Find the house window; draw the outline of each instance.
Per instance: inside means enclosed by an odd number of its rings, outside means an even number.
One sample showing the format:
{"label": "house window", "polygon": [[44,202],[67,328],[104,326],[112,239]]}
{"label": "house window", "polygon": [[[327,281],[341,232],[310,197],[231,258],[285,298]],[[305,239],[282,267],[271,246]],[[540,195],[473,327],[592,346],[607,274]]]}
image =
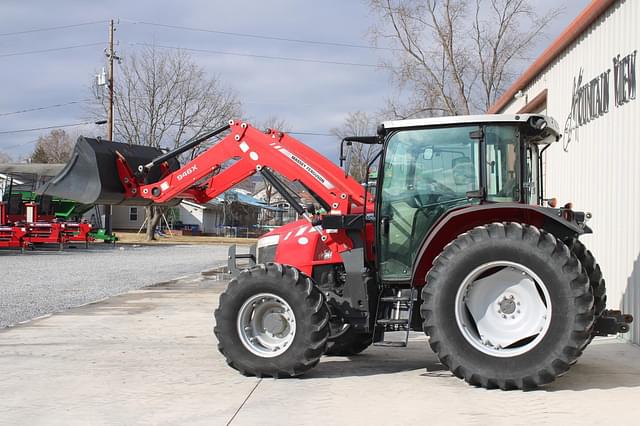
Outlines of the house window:
{"label": "house window", "polygon": [[129,207],[129,221],[133,222],[137,222],[138,220],[138,211],[137,207]]}

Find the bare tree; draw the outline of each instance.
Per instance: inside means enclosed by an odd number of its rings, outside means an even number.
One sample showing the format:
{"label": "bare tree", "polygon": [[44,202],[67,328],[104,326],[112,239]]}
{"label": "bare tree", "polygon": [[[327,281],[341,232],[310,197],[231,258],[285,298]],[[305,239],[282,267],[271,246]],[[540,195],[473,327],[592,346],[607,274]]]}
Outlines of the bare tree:
{"label": "bare tree", "polygon": [[[341,140],[345,137],[350,136],[370,136],[375,135],[378,122],[377,118],[365,112],[357,111],[358,112],[349,113],[343,124],[339,127],[331,130],[331,133]],[[353,143],[351,149],[348,172],[353,178],[360,182],[364,182],[368,178],[367,173],[367,167],[370,161],[373,159],[380,149],[380,145],[374,145],[357,143]]]}
{"label": "bare tree", "polygon": [[0,164],[9,163],[13,162],[11,156],[6,153],[2,151],[0,151]]}
{"label": "bare tree", "polygon": [[514,79],[518,66],[529,52],[536,39],[558,14],[559,9],[551,9],[541,16],[534,2],[527,0],[369,0],[371,8],[380,20],[372,29],[374,40],[398,48],[399,52],[388,66],[400,91],[406,90],[410,93],[401,107],[397,101],[391,101],[387,113],[399,118],[467,114],[486,111],[497,99]]}
{"label": "bare tree", "polygon": [[73,143],[71,138],[64,130],[58,129],[54,129],[46,136],[41,136],[39,137],[35,148],[31,155],[31,163],[65,163],[70,160],[73,149]]}
{"label": "bare tree", "polygon": [[[286,132],[290,131],[288,123],[283,119],[281,119],[275,116],[271,116],[262,122],[258,127]],[[272,197],[274,193],[274,189],[272,184],[268,180],[264,179],[265,199],[266,204],[270,205]]]}
{"label": "bare tree", "polygon": [[[215,76],[208,76],[202,68],[197,65],[187,53],[180,51],[158,50],[154,48],[149,48],[127,57],[119,69],[119,77],[114,85],[115,98],[114,102],[115,130],[115,138],[134,144],[170,148],[175,148],[191,137],[224,125],[229,119],[239,115],[241,105],[236,95]],[[147,240],[155,240],[155,230],[162,217],[163,209],[158,206],[150,206],[145,208],[148,220],[146,232]],[[106,107],[106,99],[102,99],[101,113],[102,117]],[[192,159],[196,154],[195,149],[191,154]]]}

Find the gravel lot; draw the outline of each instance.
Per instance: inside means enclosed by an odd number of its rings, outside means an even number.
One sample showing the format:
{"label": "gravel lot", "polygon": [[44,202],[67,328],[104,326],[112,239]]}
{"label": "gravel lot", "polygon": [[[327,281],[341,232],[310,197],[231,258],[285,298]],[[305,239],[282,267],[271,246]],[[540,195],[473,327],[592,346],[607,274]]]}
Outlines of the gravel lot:
{"label": "gravel lot", "polygon": [[44,251],[28,252],[22,255],[13,251],[0,251],[0,328],[43,315],[91,302],[149,285],[172,280],[179,277],[200,272],[226,262],[227,246],[219,245],[135,246],[105,246],[97,244],[88,249],[69,248],[62,252],[54,251]]}

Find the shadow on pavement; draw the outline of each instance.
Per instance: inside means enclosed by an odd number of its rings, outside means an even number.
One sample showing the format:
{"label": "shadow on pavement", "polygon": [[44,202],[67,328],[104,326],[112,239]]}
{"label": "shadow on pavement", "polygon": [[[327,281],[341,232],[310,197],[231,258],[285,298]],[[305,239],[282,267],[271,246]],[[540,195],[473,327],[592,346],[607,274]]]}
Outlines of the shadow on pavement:
{"label": "shadow on pavement", "polygon": [[604,390],[618,388],[635,388],[640,387],[640,349],[636,346],[611,339],[607,341],[594,342],[588,347],[583,355],[565,376],[559,378],[554,382],[546,386],[541,390],[552,391],[558,391],[565,390],[580,391],[596,389]]}
{"label": "shadow on pavement", "polygon": [[437,359],[424,341],[410,341],[408,348],[384,348],[372,346],[360,354],[349,357],[323,357],[319,365],[301,377],[304,378],[331,378],[357,376],[370,376],[403,372],[417,370],[417,374],[428,376],[453,376]]}
{"label": "shadow on pavement", "polygon": [[[463,383],[442,365],[427,345],[426,341],[412,341],[407,348],[383,348],[371,347],[361,354],[350,357],[323,357],[319,365],[304,375],[302,379],[353,377],[382,375],[413,371],[417,375],[428,379],[436,377],[450,377],[452,381]],[[640,388],[640,348],[618,341],[609,341],[597,341],[587,348],[584,354],[565,376],[560,377],[554,382],[533,392],[578,391],[598,389],[603,390],[617,388]]]}

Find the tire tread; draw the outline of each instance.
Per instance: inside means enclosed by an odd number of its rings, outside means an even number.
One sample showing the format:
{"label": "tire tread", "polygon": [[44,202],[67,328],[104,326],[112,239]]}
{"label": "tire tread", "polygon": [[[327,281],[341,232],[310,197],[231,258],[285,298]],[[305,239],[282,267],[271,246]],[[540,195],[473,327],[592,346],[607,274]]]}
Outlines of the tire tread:
{"label": "tire tread", "polygon": [[[488,388],[497,387],[504,390],[515,389],[528,390],[552,382],[556,377],[565,373],[580,354],[580,349],[588,338],[594,319],[594,300],[590,290],[590,285],[587,272],[591,271],[591,275],[597,276],[598,272],[595,267],[585,271],[576,253],[551,234],[534,226],[518,223],[506,222],[477,227],[461,235],[455,240],[447,245],[441,254],[434,260],[433,265],[426,278],[428,284],[424,286],[422,295],[423,301],[421,312],[423,319],[423,329],[429,337],[429,344],[442,363],[451,370],[453,374],[473,385]],[[491,239],[501,239],[520,240],[541,250],[547,255],[549,262],[559,266],[568,278],[576,314],[573,330],[570,334],[570,338],[556,354],[555,359],[530,376],[509,379],[484,376],[463,366],[457,361],[454,353],[442,341],[435,323],[433,305],[438,287],[440,272],[454,255],[471,242],[478,243]]]}
{"label": "tire tread", "polygon": [[[322,294],[313,283],[311,279],[294,267],[275,263],[259,264],[242,272],[236,279],[231,280],[226,289],[220,297],[220,304],[214,313],[216,321],[214,332],[218,340],[218,349],[225,358],[227,364],[246,376],[267,377],[281,378],[299,376],[317,365],[326,348],[327,340],[329,333],[329,311]],[[244,366],[241,360],[233,361],[225,347],[226,339],[218,325],[224,318],[225,301],[231,298],[240,291],[243,281],[256,275],[261,276],[267,275],[282,280],[282,285],[290,285],[294,291],[302,292],[305,296],[307,307],[311,309],[311,314],[307,316],[310,322],[309,327],[312,331],[308,336],[309,341],[301,359],[297,360],[295,364],[282,369],[272,362],[266,362],[264,368]]]}

